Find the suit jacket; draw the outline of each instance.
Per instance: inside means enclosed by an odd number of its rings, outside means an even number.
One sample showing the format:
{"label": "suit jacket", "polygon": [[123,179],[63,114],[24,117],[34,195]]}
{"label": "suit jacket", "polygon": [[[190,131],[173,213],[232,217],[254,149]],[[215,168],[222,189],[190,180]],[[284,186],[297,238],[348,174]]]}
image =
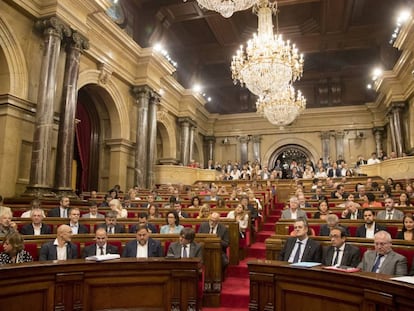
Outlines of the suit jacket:
{"label": "suit jacket", "polygon": [[[172,258],[181,258],[181,252],[182,246],[179,242],[175,242],[170,244],[166,256]],[[195,257],[202,258],[202,247],[197,243],[194,242],[190,243],[190,253],[187,257]]]}
{"label": "suit jacket", "polygon": [[[327,173],[328,177],[334,177],[334,170],[333,168],[329,168]],[[335,172],[336,173],[336,177],[340,177],[342,176],[341,171],[340,167],[339,169],[338,167]]]}
{"label": "suit jacket", "polygon": [[[281,219],[292,219],[291,211],[290,208],[282,210]],[[306,214],[307,213],[302,210],[298,208],[297,211],[297,217],[302,217],[306,219],[307,218]]]}
{"label": "suit jacket", "polygon": [[[39,261],[53,260],[57,260],[57,247],[58,246],[54,245],[54,241],[53,241],[45,243],[41,246],[39,257]],[[67,259],[77,259],[78,257],[78,250],[76,245],[68,241],[67,246]]]}
{"label": "suit jacket", "polygon": [[[308,238],[302,257],[300,261],[305,262],[321,262],[321,245],[316,241]],[[292,251],[296,243],[297,239],[296,237],[289,237],[286,242],[283,248],[279,254],[279,260],[288,261]]]}
{"label": "suit jacket", "polygon": [[[327,224],[324,224],[320,226],[319,236],[329,236],[330,234],[330,230],[331,230]],[[350,236],[349,229],[348,227],[340,225],[338,225],[336,226],[342,228],[345,232],[345,234],[346,236]]]}
{"label": "suit jacket", "polygon": [[[229,233],[228,228],[224,225],[220,223],[217,226],[216,234],[221,240],[222,251],[226,254],[226,250],[229,245]],[[205,222],[201,223],[199,228],[198,233],[209,233],[210,231],[210,226],[209,222]]]}
{"label": "suit jacket", "polygon": [[[366,231],[365,224],[357,228],[356,235],[356,237],[360,237],[365,238],[366,236]],[[376,223],[375,222],[374,230],[374,234],[378,232],[383,230],[386,231],[386,227],[383,226]]]}
{"label": "suit jacket", "polygon": [[[362,210],[358,210],[357,213],[357,219],[364,219],[363,215],[363,211]],[[350,219],[351,217],[351,213],[349,213],[343,218],[346,219]]]}
{"label": "suit jacket", "polygon": [[[78,223],[78,234],[85,234],[89,233],[89,230],[85,225]],[[69,224],[66,225],[70,226],[70,222]]]}
{"label": "suit jacket", "polygon": [[[393,220],[402,220],[404,216],[404,213],[401,211],[397,209],[394,209],[393,214]],[[385,220],[387,215],[387,212],[384,210],[383,210],[379,212],[378,213],[376,218],[378,219]]]}
{"label": "suit jacket", "polygon": [[[125,233],[125,229],[124,226],[120,225],[121,224],[116,224],[115,227],[115,233]],[[104,224],[101,224],[97,226],[97,230],[99,228],[104,228],[106,232],[107,230],[108,232],[108,227],[105,222]]]}
{"label": "suit jacket", "polygon": [[[162,250],[160,241],[149,238],[147,243],[148,247],[148,257],[163,257],[163,250]],[[135,239],[133,240],[128,242],[125,246],[122,255],[122,257],[136,257],[137,255],[137,240]]]}
{"label": "suit jacket", "polygon": [[[52,209],[48,212],[47,216],[50,217],[61,217],[60,212],[60,207],[56,207]],[[69,216],[69,208],[67,211],[67,215]]]}
{"label": "suit jacket", "polygon": [[[96,254],[96,243],[86,246],[85,247],[83,251],[82,258],[85,258],[89,256],[95,256]],[[106,254],[119,254],[119,252],[118,247],[107,243],[106,248]]]}
{"label": "suit jacket", "polygon": [[[407,275],[407,258],[391,250],[386,256],[384,261],[379,270],[379,273],[399,276],[403,276]],[[375,262],[377,254],[375,250],[367,250],[364,254],[362,261],[359,263],[358,267],[362,269],[363,271],[367,272],[371,272]]]}
{"label": "suit jacket", "polygon": [[[34,235],[34,229],[32,223],[24,225],[20,231],[21,234],[26,235]],[[40,232],[40,234],[51,234],[52,232],[51,227],[48,225],[43,223]]]}
{"label": "suit jacket", "polygon": [[[102,219],[105,218],[105,215],[98,213],[97,214],[96,218]],[[85,213],[87,214],[84,214],[80,217],[85,218],[90,218],[91,213],[90,215],[90,213]]]}
{"label": "suit jacket", "polygon": [[[357,267],[360,261],[360,252],[359,248],[352,245],[346,243],[345,246],[342,256],[342,259],[339,265],[344,266]],[[335,247],[331,246],[328,246],[323,248],[322,264],[326,266],[330,266],[332,265],[332,261],[336,252]]]}
{"label": "suit jacket", "polygon": [[[149,223],[148,222],[147,227],[151,232],[152,233],[158,233],[158,231],[154,224]],[[136,224],[132,226],[131,226],[129,230],[129,233],[136,233],[138,225]]]}
{"label": "suit jacket", "polygon": [[414,257],[413,259],[413,263],[412,261],[411,269],[409,273],[410,276],[414,276]]}

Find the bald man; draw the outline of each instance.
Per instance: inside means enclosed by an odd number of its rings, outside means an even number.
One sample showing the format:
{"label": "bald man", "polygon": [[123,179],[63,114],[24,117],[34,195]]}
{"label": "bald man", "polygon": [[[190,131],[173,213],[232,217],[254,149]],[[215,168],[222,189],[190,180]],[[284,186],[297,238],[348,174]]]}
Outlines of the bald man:
{"label": "bald man", "polygon": [[60,225],[57,230],[57,235],[55,240],[47,243],[43,244],[40,250],[39,261],[54,260],[58,260],[77,259],[78,255],[77,246],[71,242],[72,232],[71,227],[67,225]]}

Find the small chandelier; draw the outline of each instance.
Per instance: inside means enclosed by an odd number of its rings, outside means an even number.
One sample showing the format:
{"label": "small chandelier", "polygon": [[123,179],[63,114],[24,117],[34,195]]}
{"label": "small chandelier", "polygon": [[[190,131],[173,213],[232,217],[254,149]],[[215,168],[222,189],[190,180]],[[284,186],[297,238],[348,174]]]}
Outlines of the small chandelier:
{"label": "small chandelier", "polygon": [[233,58],[231,65],[232,77],[235,83],[238,81],[249,89],[254,94],[259,96],[265,93],[271,93],[276,92],[281,89],[285,89],[291,83],[301,78],[303,71],[303,55],[299,55],[298,50],[289,41],[285,42],[279,34],[273,35],[272,12],[277,12],[277,3],[271,3],[267,0],[260,0],[255,9],[258,14],[258,34],[248,41],[245,53],[242,45]]}
{"label": "small chandelier", "polygon": [[[215,11],[220,13],[223,17],[228,18],[232,16],[234,12],[244,10],[249,8],[253,6],[258,0],[196,0],[201,8],[206,8],[206,9]],[[185,3],[188,0],[184,0]]]}
{"label": "small chandelier", "polygon": [[271,124],[281,126],[288,125],[292,123],[306,107],[306,100],[299,90],[295,96],[296,92],[292,86],[288,86],[285,90],[280,91],[276,94],[268,94],[259,97],[258,101],[256,103],[257,113],[258,113],[266,117]]}

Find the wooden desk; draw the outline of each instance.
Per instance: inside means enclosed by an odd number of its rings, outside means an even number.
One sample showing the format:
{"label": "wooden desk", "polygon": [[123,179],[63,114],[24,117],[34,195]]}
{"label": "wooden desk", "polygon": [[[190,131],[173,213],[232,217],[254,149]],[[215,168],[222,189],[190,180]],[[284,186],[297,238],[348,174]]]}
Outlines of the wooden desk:
{"label": "wooden desk", "polygon": [[406,283],[391,281],[389,276],[367,272],[347,273],[325,270],[319,267],[309,269],[291,268],[287,262],[258,260],[248,263],[250,279],[250,297],[249,310],[284,311],[324,311],[328,310],[347,311],[370,311],[377,310],[410,311],[414,309],[414,302],[412,298],[414,286]]}
{"label": "wooden desk", "polygon": [[198,294],[198,283],[200,263],[198,259],[184,259],[174,260],[161,258],[149,259],[124,258],[122,259],[98,263],[81,260],[64,261],[55,263],[51,261],[40,263],[32,263],[2,266],[0,276],[0,304],[9,311],[80,310],[86,311],[107,310],[117,310],[126,308],[121,310],[191,310],[196,311],[201,305],[200,298]]}

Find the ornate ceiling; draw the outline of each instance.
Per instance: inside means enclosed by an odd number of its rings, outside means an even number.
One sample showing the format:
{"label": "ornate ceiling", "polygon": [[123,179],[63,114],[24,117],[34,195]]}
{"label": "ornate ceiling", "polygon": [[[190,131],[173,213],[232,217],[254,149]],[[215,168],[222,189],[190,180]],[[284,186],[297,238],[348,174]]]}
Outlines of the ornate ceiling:
{"label": "ornate ceiling", "polygon": [[[342,105],[360,105],[372,100],[375,94],[365,88],[372,70],[376,65],[381,65],[386,69],[391,69],[398,56],[398,52],[388,42],[395,27],[396,17],[400,8],[412,4],[411,0],[279,0],[279,32],[286,38],[291,40],[305,56],[305,64],[303,78],[294,85],[303,92],[307,99],[307,108],[324,107],[332,107]],[[257,30],[257,17],[249,10],[236,13],[227,20],[217,13],[200,9],[195,0],[189,0],[185,3],[181,0],[121,0],[127,12],[129,27],[135,40],[144,48],[159,42],[168,50],[171,56],[178,64],[176,78],[185,87],[190,89],[195,82],[201,84],[205,93],[213,99],[205,105],[208,111],[221,114],[251,112],[255,111],[255,97],[246,89],[234,84],[231,78],[230,67],[231,58],[241,44],[245,43]]]}

